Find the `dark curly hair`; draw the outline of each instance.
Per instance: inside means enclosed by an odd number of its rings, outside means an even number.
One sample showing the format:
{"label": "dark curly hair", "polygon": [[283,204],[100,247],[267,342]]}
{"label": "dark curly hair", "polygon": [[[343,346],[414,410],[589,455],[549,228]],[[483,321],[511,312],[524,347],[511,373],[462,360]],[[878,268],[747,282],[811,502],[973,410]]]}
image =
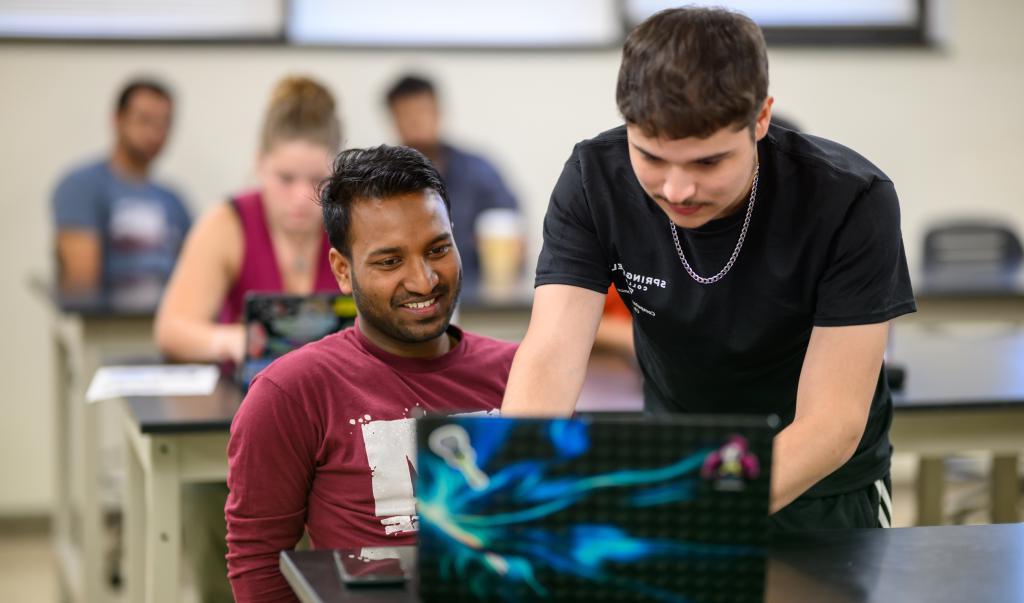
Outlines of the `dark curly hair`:
{"label": "dark curly hair", "polygon": [[320,186],[319,201],[322,209],[324,225],[331,245],[347,257],[351,257],[350,235],[351,209],[356,202],[374,199],[384,199],[430,189],[436,192],[442,199],[450,220],[450,203],[445,185],[438,171],[423,154],[409,147],[382,145],[377,147],[344,150],[336,157],[331,174]]}

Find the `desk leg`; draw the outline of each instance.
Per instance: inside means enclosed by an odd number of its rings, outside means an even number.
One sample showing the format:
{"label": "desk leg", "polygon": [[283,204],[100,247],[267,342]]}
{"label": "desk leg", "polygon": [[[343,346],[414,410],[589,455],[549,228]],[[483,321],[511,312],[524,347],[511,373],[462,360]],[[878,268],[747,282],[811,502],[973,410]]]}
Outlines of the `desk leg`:
{"label": "desk leg", "polygon": [[173,438],[151,437],[151,471],[147,477],[146,506],[146,566],[145,603],[179,603],[179,559],[181,547],[180,517],[181,497],[181,484],[178,457],[178,446]]}
{"label": "desk leg", "polygon": [[993,457],[990,479],[991,491],[991,522],[996,523],[1015,523],[1019,521],[1018,507],[1020,496],[1020,480],[1018,470],[1018,454],[1000,454]]}
{"label": "desk leg", "polygon": [[52,533],[61,571],[59,571],[63,600],[73,600],[75,591],[81,589],[80,576],[72,575],[70,567],[73,563],[70,558],[73,554],[73,515],[72,461],[75,450],[73,444],[72,409],[71,405],[75,399],[72,393],[73,362],[70,344],[62,333],[61,324],[56,324],[53,331],[55,410],[55,481],[54,486],[55,496],[52,523]]}
{"label": "desk leg", "polygon": [[104,601],[108,599],[105,569],[105,550],[104,513],[100,498],[100,483],[99,456],[95,441],[98,433],[99,409],[95,404],[84,403],[84,398],[72,402],[80,406],[83,430],[80,453],[83,489],[81,511],[82,537],[81,548],[84,573],[85,602]]}
{"label": "desk leg", "polygon": [[944,458],[925,456],[921,455],[918,465],[918,473],[916,482],[917,506],[917,518],[916,525],[921,526],[943,525],[943,505],[945,478],[945,469]]}
{"label": "desk leg", "polygon": [[[126,588],[127,602],[143,601],[145,589],[146,521],[145,473],[140,453],[126,430],[126,442],[124,448],[126,475],[124,507],[124,544]],[[139,446],[145,446],[144,442]]]}

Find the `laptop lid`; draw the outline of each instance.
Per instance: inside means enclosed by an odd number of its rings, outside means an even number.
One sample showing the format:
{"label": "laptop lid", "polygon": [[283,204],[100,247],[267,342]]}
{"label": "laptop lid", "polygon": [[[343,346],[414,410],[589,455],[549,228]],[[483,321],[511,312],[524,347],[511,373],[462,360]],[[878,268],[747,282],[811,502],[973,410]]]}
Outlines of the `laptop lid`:
{"label": "laptop lid", "polygon": [[245,295],[243,320],[246,331],[246,347],[243,362],[239,365],[237,378],[241,387],[246,388],[257,373],[276,359],[295,349],[352,325],[356,315],[355,303],[350,296],[326,293],[303,295],[260,293],[252,292]]}
{"label": "laptop lid", "polygon": [[420,528],[419,573],[421,595],[425,601],[762,601],[764,588],[772,440],[778,421],[773,417],[659,415],[629,418],[592,416],[569,419],[522,419],[461,416],[420,418],[417,423],[417,500]]}

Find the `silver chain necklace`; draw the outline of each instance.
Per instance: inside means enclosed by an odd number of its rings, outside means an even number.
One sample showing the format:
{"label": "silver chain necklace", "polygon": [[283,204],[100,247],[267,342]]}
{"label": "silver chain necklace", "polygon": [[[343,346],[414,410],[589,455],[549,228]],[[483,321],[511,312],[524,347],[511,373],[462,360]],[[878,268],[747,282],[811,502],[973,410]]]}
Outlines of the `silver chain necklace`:
{"label": "silver chain necklace", "polygon": [[684,268],[693,280],[704,285],[710,285],[722,279],[730,270],[736,261],[746,237],[755,203],[758,183],[759,166],[755,166],[755,170],[747,209],[736,246],[722,270],[713,276],[705,277],[698,275],[693,269],[687,260],[681,246],[675,223],[669,220],[670,228],[675,246],[680,260]]}

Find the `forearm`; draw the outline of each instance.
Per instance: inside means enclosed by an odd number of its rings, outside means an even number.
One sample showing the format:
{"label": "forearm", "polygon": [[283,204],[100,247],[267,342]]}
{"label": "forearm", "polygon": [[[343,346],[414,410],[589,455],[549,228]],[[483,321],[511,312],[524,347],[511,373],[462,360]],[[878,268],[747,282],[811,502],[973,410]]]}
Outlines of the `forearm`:
{"label": "forearm", "polygon": [[244,327],[239,324],[221,324],[172,316],[160,316],[157,321],[155,334],[158,347],[163,354],[175,360],[191,362],[207,362],[240,361],[244,351]]}
{"label": "forearm", "polygon": [[800,377],[794,421],[775,438],[770,512],[776,512],[790,503],[819,481],[836,470],[852,457],[865,429],[874,392],[879,376],[889,323],[840,327],[815,327],[812,332]]}
{"label": "forearm", "polygon": [[95,292],[99,289],[100,283],[99,271],[98,267],[81,270],[74,267],[68,267],[68,263],[62,262],[63,267],[60,273],[60,288],[63,293],[70,294],[90,294]]}
{"label": "forearm", "polygon": [[822,414],[802,417],[795,420],[775,437],[773,449],[770,513],[775,513],[788,505],[822,479],[843,465],[854,454],[864,427],[858,430],[832,416]]}

